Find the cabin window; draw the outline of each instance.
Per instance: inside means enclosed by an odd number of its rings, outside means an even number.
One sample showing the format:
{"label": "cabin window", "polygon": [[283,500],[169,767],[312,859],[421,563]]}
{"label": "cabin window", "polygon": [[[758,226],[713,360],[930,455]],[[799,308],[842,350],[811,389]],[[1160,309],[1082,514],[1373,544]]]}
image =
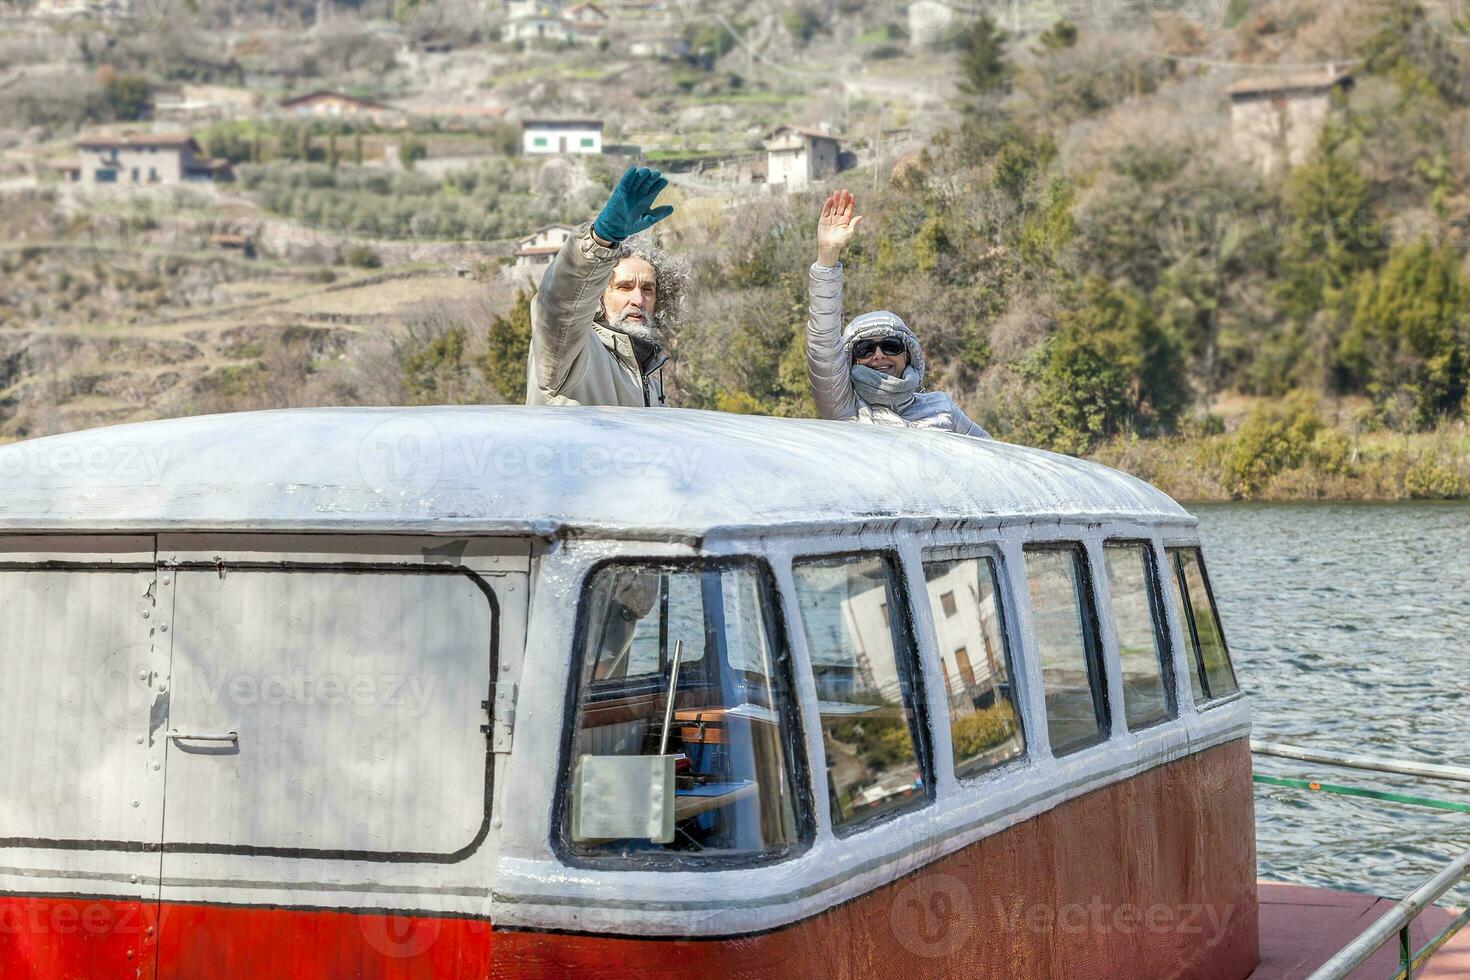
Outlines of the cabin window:
{"label": "cabin window", "polygon": [[1054,756],[1066,755],[1106,739],[1110,725],[1095,607],[1085,552],[1077,545],[1028,547],[1025,555],[1036,642],[1040,661],[1050,742]]}
{"label": "cabin window", "polygon": [[990,558],[982,557],[948,561],[935,561],[924,564],[926,585],[933,613],[944,676],[956,776],[962,778],[993,769],[1024,754],[1024,739],[1015,706],[1004,620],[998,597],[999,593],[995,563]]}
{"label": "cabin window", "polygon": [[1140,542],[1107,542],[1103,552],[1121,667],[1125,719],[1130,732],[1167,720],[1175,715],[1171,672],[1167,669],[1169,653],[1157,575],[1152,550]]}
{"label": "cabin window", "polygon": [[1192,691],[1196,703],[1227,697],[1238,692],[1239,688],[1225,642],[1200,550],[1194,547],[1169,549],[1168,553],[1173,572],[1174,585],[1173,594],[1176,611],[1189,646],[1186,657],[1189,667]]}
{"label": "cabin window", "polygon": [[768,571],[753,562],[620,563],[604,565],[591,575],[583,599],[577,711],[572,732],[569,779],[562,834],[574,854],[591,857],[698,860],[698,855],[769,856],[790,848],[803,834],[796,793],[799,738],[789,679],[789,657],[773,601],[774,591]]}
{"label": "cabin window", "polygon": [[835,831],[850,833],[871,822],[927,802],[931,789],[921,757],[922,739],[914,651],[893,564],[881,556],[847,556],[797,562],[793,574],[816,686],[824,739],[831,818]]}

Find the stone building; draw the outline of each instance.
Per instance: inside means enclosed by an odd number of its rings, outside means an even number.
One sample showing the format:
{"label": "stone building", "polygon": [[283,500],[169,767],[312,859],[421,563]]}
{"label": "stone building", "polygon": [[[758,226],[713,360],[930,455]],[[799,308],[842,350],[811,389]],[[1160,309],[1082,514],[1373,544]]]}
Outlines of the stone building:
{"label": "stone building", "polygon": [[765,144],[767,155],[767,182],[770,186],[798,190],[836,173],[839,167],[839,141],[832,133],[786,125],[776,128]]}
{"label": "stone building", "polygon": [[542,273],[567,239],[571,237],[575,230],[572,226],[564,224],[553,224],[538,229],[529,235],[518,240],[512,272],[516,279],[527,277],[538,283]]}
{"label": "stone building", "polygon": [[207,182],[231,180],[233,176],[229,161],[222,159],[205,158],[195,138],[185,133],[136,133],[117,136],[83,137],[76,142],[79,158],[60,167],[65,181],[87,185],[140,185],[197,181]]}
{"label": "stone building", "polygon": [[1311,155],[1323,126],[1336,101],[1353,84],[1350,73],[1330,68],[1325,71],[1307,74],[1285,75],[1242,80],[1228,88],[1231,105],[1232,137],[1235,146],[1266,173],[1300,165]]}

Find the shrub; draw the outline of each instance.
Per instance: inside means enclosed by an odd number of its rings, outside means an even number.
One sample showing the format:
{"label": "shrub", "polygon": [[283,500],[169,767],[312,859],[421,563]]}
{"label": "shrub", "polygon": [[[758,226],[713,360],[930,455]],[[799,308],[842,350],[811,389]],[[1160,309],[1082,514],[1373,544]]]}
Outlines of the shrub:
{"label": "shrub", "polygon": [[1404,492],[1412,499],[1454,499],[1465,495],[1466,487],[1455,470],[1430,453],[1425,453],[1409,468],[1404,477]]}
{"label": "shrub", "polygon": [[1279,401],[1263,403],[1252,410],[1231,441],[1222,464],[1222,485],[1233,498],[1250,498],[1260,495],[1276,475],[1310,462],[1342,467],[1347,466],[1348,448],[1345,439],[1332,433],[1324,433],[1325,425],[1318,412],[1317,395],[1298,389]]}
{"label": "shrub", "polygon": [[345,249],[343,256],[345,262],[354,268],[373,269],[381,267],[381,259],[376,251],[366,246],[354,245]]}
{"label": "shrub", "polygon": [[1016,730],[1016,721],[1013,708],[1008,702],[999,701],[990,707],[966,716],[954,718],[951,724],[951,731],[954,757],[958,760],[978,755],[1010,738]]}

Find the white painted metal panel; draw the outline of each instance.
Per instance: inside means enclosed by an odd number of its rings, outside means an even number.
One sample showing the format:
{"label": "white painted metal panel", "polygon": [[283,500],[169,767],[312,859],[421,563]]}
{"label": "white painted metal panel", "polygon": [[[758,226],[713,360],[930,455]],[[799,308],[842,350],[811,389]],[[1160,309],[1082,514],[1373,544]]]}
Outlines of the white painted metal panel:
{"label": "white painted metal panel", "polygon": [[89,894],[157,900],[162,816],[162,748],[150,723],[159,653],[154,650],[156,615],[152,538],[0,539],[0,716],[7,722],[0,753],[0,892]]}
{"label": "white painted metal panel", "polygon": [[474,577],[461,572],[408,570],[350,571],[297,568],[246,568],[177,569],[169,731],[187,735],[238,733],[238,742],[172,738],[168,749],[165,842],[170,863],[175,852],[245,852],[266,855],[299,850],[323,857],[375,860],[441,859],[475,846],[488,825],[486,713],[496,617],[492,597]]}
{"label": "white painted metal panel", "polygon": [[147,677],[151,657],[149,623],[141,617],[151,608],[152,571],[106,569],[0,570],[0,716],[6,720],[6,736],[0,742],[0,837],[66,841],[155,841],[156,807],[142,806],[154,788],[148,765],[150,701]]}

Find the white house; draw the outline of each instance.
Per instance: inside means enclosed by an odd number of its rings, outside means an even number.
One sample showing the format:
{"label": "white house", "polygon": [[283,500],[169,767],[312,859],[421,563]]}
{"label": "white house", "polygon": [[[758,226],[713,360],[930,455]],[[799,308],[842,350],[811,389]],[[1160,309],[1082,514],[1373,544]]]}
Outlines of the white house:
{"label": "white house", "polygon": [[552,224],[538,229],[530,235],[518,240],[512,272],[517,279],[525,275],[537,280],[567,239],[571,237],[575,230],[572,226],[564,224]]}
{"label": "white house", "polygon": [[567,44],[576,43],[580,36],[573,23],[564,20],[557,15],[541,13],[531,13],[508,18],[503,24],[501,36],[506,43],[520,42],[525,43]]}
{"label": "white house", "polygon": [[803,189],[812,182],[822,180],[838,171],[839,145],[837,138],[830,133],[787,125],[778,126],[766,143],[767,156],[767,183],[772,186],[782,186],[794,190]]}
{"label": "white house", "polygon": [[522,122],[523,136],[522,148],[525,155],[551,154],[575,154],[598,155],[602,153],[603,123],[599,120],[526,120]]}
{"label": "white house", "polygon": [[61,167],[66,181],[88,185],[130,185],[200,181],[208,182],[230,180],[233,176],[228,160],[204,157],[200,145],[187,133],[136,133],[119,136],[97,136],[80,138],[77,142],[79,160]]}

